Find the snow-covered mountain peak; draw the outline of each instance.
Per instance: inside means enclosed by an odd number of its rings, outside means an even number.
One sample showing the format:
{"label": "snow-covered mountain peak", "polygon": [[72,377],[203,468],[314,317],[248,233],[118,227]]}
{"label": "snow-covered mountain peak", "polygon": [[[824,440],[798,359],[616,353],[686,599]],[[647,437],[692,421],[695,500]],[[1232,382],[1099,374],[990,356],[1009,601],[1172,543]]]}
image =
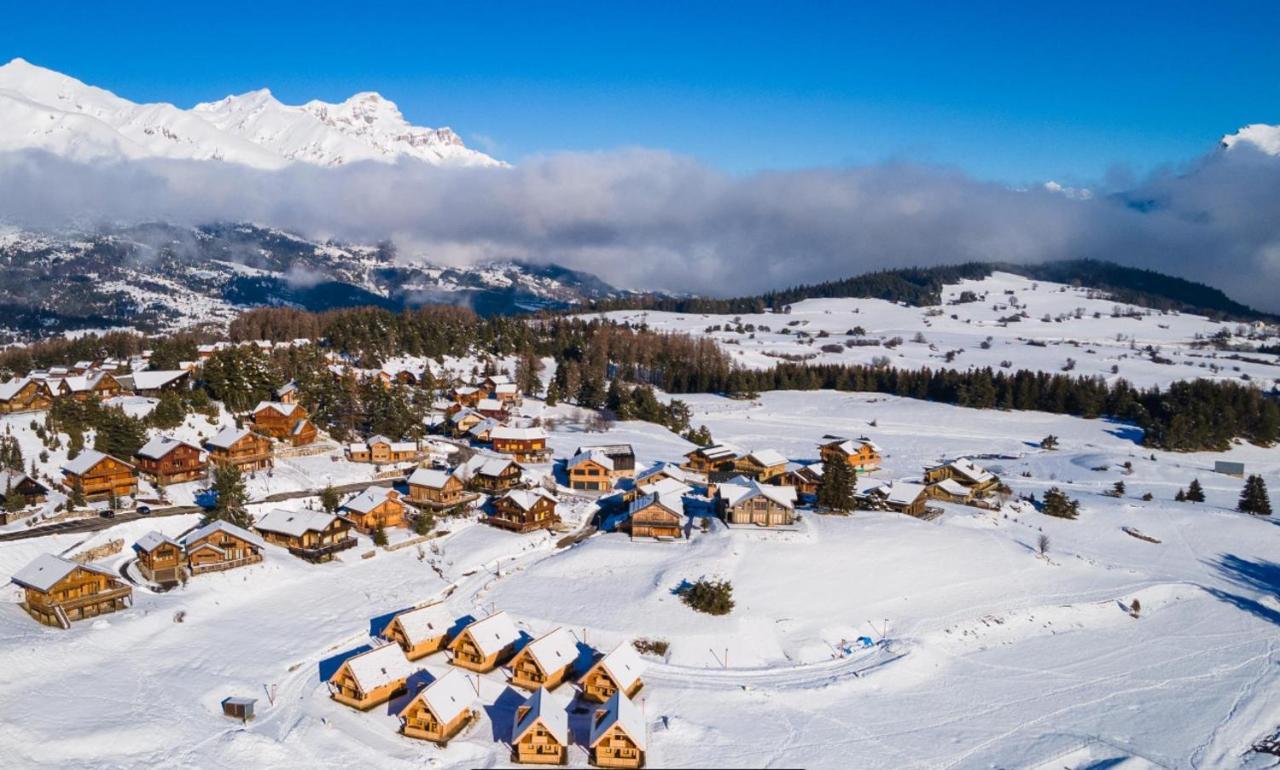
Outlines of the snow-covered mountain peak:
{"label": "snow-covered mountain peak", "polygon": [[332,167],[359,161],[394,162],[405,157],[436,165],[463,166],[497,166],[503,164],[484,154],[467,148],[452,129],[417,127],[407,121],[396,104],[373,91],[360,92],[337,104],[313,100],[301,106],[283,104],[266,88],[209,102],[184,110],[167,103],[139,104],[18,58],[0,67],[0,150],[38,149],[80,161],[165,158],[226,161],[270,170],[296,162]]}
{"label": "snow-covered mountain peak", "polygon": [[1235,133],[1223,137],[1221,143],[1224,148],[1230,149],[1240,144],[1249,144],[1269,155],[1280,155],[1280,125],[1271,125],[1259,123],[1245,126]]}

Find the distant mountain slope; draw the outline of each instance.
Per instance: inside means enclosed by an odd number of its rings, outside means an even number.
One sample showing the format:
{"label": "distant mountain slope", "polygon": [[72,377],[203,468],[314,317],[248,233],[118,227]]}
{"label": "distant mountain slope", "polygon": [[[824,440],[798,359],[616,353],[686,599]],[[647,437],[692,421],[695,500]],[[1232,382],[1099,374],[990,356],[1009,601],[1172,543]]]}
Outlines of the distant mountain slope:
{"label": "distant mountain slope", "polygon": [[374,92],[362,92],[336,105],[314,100],[300,106],[283,105],[264,89],[183,110],[171,104],[138,104],[59,73],[16,59],[0,67],[0,150],[38,149],[79,161],[94,161],[155,158],[222,161],[271,170],[296,162],[331,167],[359,161],[395,161],[408,158],[435,165],[462,166],[498,166],[499,161],[467,147],[452,129],[417,127],[406,121],[395,104]]}
{"label": "distant mountain slope", "polygon": [[195,228],[153,224],[88,233],[0,232],[0,341],[30,338],[86,329],[125,327],[151,332],[209,324],[223,325],[246,307],[287,306],[316,311],[365,305],[396,309],[429,303],[467,305],[484,315],[505,314],[566,307],[592,299],[622,296],[620,292],[594,276],[555,266],[497,263],[468,267],[451,267],[400,256],[387,244],[362,245],[312,241],[278,230],[247,225],[215,225]]}
{"label": "distant mountain slope", "polygon": [[844,279],[795,287],[754,296],[724,299],[694,297],[682,298],[651,296],[599,301],[592,306],[598,309],[640,308],[681,312],[722,313],[749,313],[783,306],[807,299],[851,297],[880,299],[920,306],[941,304],[943,286],[963,280],[981,279],[998,270],[1035,279],[1083,286],[1107,293],[1117,301],[1158,309],[1170,309],[1216,317],[1250,320],[1276,320],[1277,316],[1262,312],[1232,300],[1219,290],[1203,284],[1156,272],[1095,260],[1070,260],[1035,264],[977,262],[927,268],[912,268],[872,272]]}

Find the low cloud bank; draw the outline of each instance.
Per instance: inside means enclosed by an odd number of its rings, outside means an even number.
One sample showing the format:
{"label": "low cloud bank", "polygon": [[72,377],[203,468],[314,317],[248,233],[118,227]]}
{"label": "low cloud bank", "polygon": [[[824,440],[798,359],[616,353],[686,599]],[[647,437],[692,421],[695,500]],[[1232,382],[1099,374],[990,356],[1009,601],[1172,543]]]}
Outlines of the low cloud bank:
{"label": "low cloud bank", "polygon": [[260,171],[225,163],[168,161],[84,164],[33,151],[0,153],[0,222],[42,230],[99,223],[251,221],[317,237],[369,242],[391,239],[403,253],[453,265],[503,258],[555,263],[596,273],[615,285],[725,296],[841,277],[875,269],[981,260],[1028,262],[1067,258],[1094,258],[1154,269],[1209,283],[1258,308],[1280,312],[1280,159],[1242,146],[1116,189],[1097,189],[1088,199],[1039,188],[1016,190],[948,169],[904,164],[762,173],[731,177],[688,158],[658,151],[556,154],[504,169],[442,169],[414,163],[362,163],[330,170],[300,165],[279,171]]}

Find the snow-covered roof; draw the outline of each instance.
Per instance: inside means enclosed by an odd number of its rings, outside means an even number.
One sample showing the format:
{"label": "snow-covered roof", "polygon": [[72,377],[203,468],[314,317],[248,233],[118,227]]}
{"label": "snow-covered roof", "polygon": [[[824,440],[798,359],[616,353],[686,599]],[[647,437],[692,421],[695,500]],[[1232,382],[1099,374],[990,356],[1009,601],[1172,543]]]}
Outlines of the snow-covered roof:
{"label": "snow-covered roof", "polygon": [[401,613],[394,619],[400,626],[410,644],[415,645],[421,642],[444,635],[453,627],[455,620],[447,605],[440,602]]}
{"label": "snow-covered roof", "polygon": [[196,542],[217,532],[224,532],[259,547],[265,547],[265,542],[256,534],[229,522],[219,519],[214,520],[187,534],[183,538],[183,543],[188,544]]}
{"label": "snow-covered roof", "polygon": [[948,494],[962,497],[969,494],[969,489],[952,478],[948,478],[934,484]]}
{"label": "snow-covered roof", "polygon": [[624,691],[629,690],[640,677],[645,667],[645,663],[631,643],[625,642],[616,647],[608,653],[596,664],[604,668],[617,686]]}
{"label": "snow-covered roof", "polygon": [[527,511],[532,509],[541,498],[549,501],[554,505],[559,503],[555,496],[543,489],[536,489],[515,489],[507,491],[502,498],[513,502],[523,510]]}
{"label": "snow-covered roof", "polygon": [[180,543],[172,538],[160,532],[152,530],[148,532],[139,538],[133,545],[134,550],[142,552],[149,552],[163,544],[169,544],[181,549]]}
{"label": "snow-covered roof", "polygon": [[321,532],[331,524],[337,517],[331,514],[320,511],[292,511],[277,509],[269,512],[258,519],[254,526],[260,531],[267,531],[282,534],[293,537],[298,537],[309,531]]}
{"label": "snow-covered roof", "polygon": [[513,394],[518,393],[518,387],[515,383],[505,382],[503,383],[496,383],[494,389],[494,393],[505,394]]}
{"label": "snow-covered roof", "polygon": [[28,482],[34,484],[42,489],[48,489],[45,485],[33,479],[27,474],[23,472],[10,469],[6,469],[0,468],[0,495],[9,490],[16,489],[21,483]]}
{"label": "snow-covered roof", "polygon": [[274,401],[261,401],[256,405],[252,411],[255,414],[267,408],[271,408],[284,416],[291,416],[297,410],[302,408],[296,404],[290,404]]}
{"label": "snow-covered roof", "polygon": [[443,489],[451,476],[450,474],[444,471],[419,467],[408,477],[407,484],[414,486],[420,486],[432,489]]}
{"label": "snow-covered roof", "polygon": [[378,506],[387,501],[395,492],[393,488],[378,486],[370,486],[348,500],[342,505],[342,509],[352,511],[356,513],[368,513]]}
{"label": "snow-covered roof", "polygon": [[828,446],[834,444],[842,451],[846,454],[856,454],[864,446],[870,449],[874,452],[879,453],[880,449],[878,445],[866,437],[860,437],[856,439],[845,439],[837,438],[827,444]]}
{"label": "snow-covered roof", "polygon": [[665,508],[678,516],[683,518],[683,502],[681,498],[670,495],[664,496],[652,492],[636,499],[628,506],[628,517],[652,505],[657,504]]}
{"label": "snow-covered roof", "polygon": [[787,462],[787,458],[777,451],[770,449],[752,451],[747,457],[760,465],[766,467],[771,467],[779,465],[785,465]]}
{"label": "snow-covered roof", "polygon": [[470,676],[455,668],[451,668],[420,692],[400,713],[404,714],[412,705],[413,701],[421,699],[424,703],[442,724],[448,724],[460,714],[471,707],[476,698],[476,689]]}
{"label": "snow-covered roof", "polygon": [[691,476],[683,469],[676,465],[670,463],[660,462],[638,474],[636,478],[637,485],[641,484],[647,479],[657,476],[664,476],[684,482],[688,482]]}
{"label": "snow-covered roof", "polygon": [[298,390],[298,385],[295,381],[291,381],[275,390],[275,395],[278,399],[282,397]]}
{"label": "snow-covered roof", "polygon": [[995,478],[993,474],[969,460],[968,458],[960,458],[951,463],[950,467],[970,482],[975,484],[987,482]]}
{"label": "snow-covered roof", "polygon": [[347,659],[345,664],[362,691],[367,692],[398,680],[407,678],[419,670],[417,666],[406,659],[400,647],[394,644],[387,644]]}
{"label": "snow-covered roof", "polygon": [[554,694],[540,687],[517,709],[512,738],[513,743],[518,742],[525,733],[540,721],[560,745],[568,745],[569,738],[568,723],[568,714],[569,700]]}
{"label": "snow-covered roof", "polygon": [[742,484],[740,479],[735,479],[731,482],[723,484],[718,488],[718,494],[725,499],[729,507],[735,507],[745,501],[758,496],[762,496],[788,509],[794,508],[796,497],[796,491],[793,487],[762,484],[754,480],[749,480]]}
{"label": "snow-covered roof", "polygon": [[[86,474],[97,465],[111,456],[92,449],[87,449],[61,467],[64,472],[79,476]],[[132,465],[116,458],[111,458],[131,467]]]}
{"label": "snow-covered roof", "polygon": [[389,446],[394,442],[388,437],[381,434],[375,434],[366,440],[366,445],[371,447],[377,444],[384,444]]}
{"label": "snow-covered roof", "polygon": [[132,373],[130,376],[135,390],[155,390],[169,385],[190,374],[184,370],[146,370]]}
{"label": "snow-covered roof", "polygon": [[518,428],[501,426],[494,429],[491,433],[491,439],[496,440],[544,440],[548,437],[545,430],[539,427]]}
{"label": "snow-covered roof", "polygon": [[584,445],[577,448],[575,455],[593,451],[598,452],[610,457],[629,457],[634,458],[634,450],[631,444],[619,443],[617,444],[593,445]]}
{"label": "snow-covered roof", "polygon": [[484,656],[488,657],[497,653],[520,638],[520,634],[510,616],[504,611],[499,611],[493,615],[474,622],[467,626],[463,632],[468,634]]}
{"label": "snow-covered roof", "polygon": [[494,477],[498,477],[512,465],[518,465],[514,460],[476,455],[468,463],[466,467],[474,473],[478,475]]}
{"label": "snow-covered roof", "polygon": [[478,401],[476,407],[477,410],[482,412],[489,411],[505,411],[506,406],[501,400],[486,398]]}
{"label": "snow-covered roof", "polygon": [[291,433],[293,435],[299,435],[308,427],[312,425],[310,419],[300,419],[292,426]]}
{"label": "snow-covered roof", "polygon": [[161,459],[180,446],[186,446],[203,453],[201,448],[190,442],[174,438],[174,437],[161,435],[153,437],[136,452],[136,456],[157,460]]}
{"label": "snow-covered roof", "polygon": [[508,375],[502,374],[496,374],[487,376],[486,380],[492,383],[496,386],[512,384],[512,380]]}
{"label": "snow-covered roof", "polygon": [[593,716],[591,731],[588,746],[594,748],[615,724],[619,725],[641,751],[646,751],[646,727],[641,710],[621,690],[614,693],[603,707],[597,708]]}
{"label": "snow-covered roof", "polygon": [[5,383],[0,383],[0,401],[6,401],[10,400],[27,384],[32,381],[30,377],[23,377],[21,378],[16,378]]}
{"label": "snow-covered roof", "polygon": [[610,471],[614,470],[614,464],[611,458],[602,452],[595,449],[592,449],[586,452],[581,451],[568,461],[566,467],[570,470],[589,461],[593,462]]}
{"label": "snow-covered roof", "polygon": [[569,631],[562,626],[557,628],[529,643],[522,652],[527,652],[532,656],[544,673],[549,673],[557,671],[574,662],[577,657],[577,641]]}
{"label": "snow-covered roof", "polygon": [[686,456],[698,454],[713,460],[734,458],[741,454],[741,450],[733,445],[724,443],[720,443],[705,447],[699,447],[685,454]]}
{"label": "snow-covered roof", "polygon": [[649,495],[657,495],[664,498],[681,498],[693,489],[687,484],[672,477],[664,477],[651,482],[641,484],[637,487],[642,494]]}
{"label": "snow-covered roof", "polygon": [[886,498],[889,503],[906,505],[912,503],[925,493],[926,487],[921,484],[911,482],[897,481],[888,483]]}
{"label": "snow-covered roof", "polygon": [[220,449],[228,449],[251,432],[245,428],[238,429],[233,426],[228,426],[219,431],[216,435],[206,440],[205,445]]}
{"label": "snow-covered roof", "polygon": [[52,554],[45,553],[38,556],[10,578],[14,583],[40,591],[47,591],[77,568],[81,568],[109,576],[114,579],[118,579],[117,575],[109,570],[90,564],[83,564]]}

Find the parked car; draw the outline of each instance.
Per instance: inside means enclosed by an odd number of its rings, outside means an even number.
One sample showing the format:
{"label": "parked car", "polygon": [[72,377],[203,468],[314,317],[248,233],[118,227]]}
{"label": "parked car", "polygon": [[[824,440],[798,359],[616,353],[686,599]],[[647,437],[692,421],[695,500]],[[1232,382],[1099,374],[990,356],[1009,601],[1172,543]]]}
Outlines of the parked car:
{"label": "parked car", "polygon": [[100,517],[110,519],[115,517],[116,513],[113,509],[106,509],[100,512]]}
{"label": "parked car", "polygon": [[149,515],[153,511],[149,506],[145,505],[137,506],[136,511],[140,516],[145,516]]}

